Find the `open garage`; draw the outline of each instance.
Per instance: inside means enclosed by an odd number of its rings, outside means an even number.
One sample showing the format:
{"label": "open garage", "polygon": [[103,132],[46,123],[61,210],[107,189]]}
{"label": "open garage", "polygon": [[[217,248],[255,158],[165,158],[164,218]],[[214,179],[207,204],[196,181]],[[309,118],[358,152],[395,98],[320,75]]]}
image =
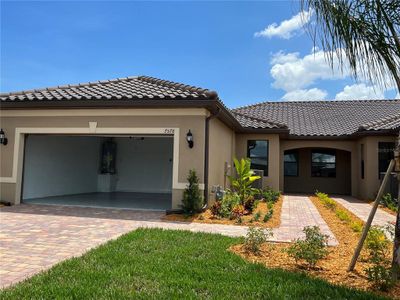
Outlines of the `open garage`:
{"label": "open garage", "polygon": [[173,153],[173,138],[167,135],[161,136],[150,135],[134,136],[120,135],[116,136],[82,135],[40,135],[32,134],[25,137],[24,163],[22,187],[22,202],[34,204],[46,204],[139,209],[166,210],[171,208]]}

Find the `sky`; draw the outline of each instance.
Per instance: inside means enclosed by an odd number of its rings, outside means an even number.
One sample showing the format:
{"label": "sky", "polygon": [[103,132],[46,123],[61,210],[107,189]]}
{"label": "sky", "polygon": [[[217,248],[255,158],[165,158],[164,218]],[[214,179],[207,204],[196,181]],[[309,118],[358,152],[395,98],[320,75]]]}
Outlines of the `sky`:
{"label": "sky", "polygon": [[332,72],[322,50],[315,48],[311,39],[301,26],[306,22],[312,22],[313,12],[301,11],[297,1],[227,2],[182,2],[86,1],[53,2],[35,1],[7,1],[1,0],[0,92],[8,92],[140,75],[145,75],[215,90],[226,105],[231,108],[264,101],[294,101],[364,99],[378,99],[399,97],[394,88],[383,90],[364,80],[354,81],[348,71],[341,72],[337,69]]}

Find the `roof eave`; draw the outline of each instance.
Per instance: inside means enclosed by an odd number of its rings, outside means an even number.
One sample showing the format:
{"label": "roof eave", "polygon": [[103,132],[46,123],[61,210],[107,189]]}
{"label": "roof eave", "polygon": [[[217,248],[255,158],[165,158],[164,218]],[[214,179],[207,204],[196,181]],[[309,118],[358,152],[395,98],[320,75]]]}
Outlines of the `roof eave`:
{"label": "roof eave", "polygon": [[48,109],[93,108],[126,108],[131,107],[154,108],[155,106],[164,108],[169,107],[206,107],[212,105],[217,100],[213,99],[149,99],[145,98],[141,99],[115,99],[75,100],[60,100],[24,101],[2,102],[0,104],[0,109]]}
{"label": "roof eave", "polygon": [[389,129],[371,130],[361,130],[354,133],[353,136],[357,137],[372,136],[377,136],[382,135],[389,136],[393,135],[397,136],[399,133],[400,128],[396,128],[398,129]]}

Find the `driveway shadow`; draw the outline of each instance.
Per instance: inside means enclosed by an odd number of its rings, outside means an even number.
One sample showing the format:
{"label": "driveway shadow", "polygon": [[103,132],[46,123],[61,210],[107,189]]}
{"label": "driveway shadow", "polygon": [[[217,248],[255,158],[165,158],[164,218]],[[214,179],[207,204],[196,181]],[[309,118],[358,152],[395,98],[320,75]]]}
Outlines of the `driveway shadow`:
{"label": "driveway shadow", "polygon": [[160,211],[142,210],[121,209],[105,208],[84,207],[78,206],[45,205],[39,204],[32,205],[30,204],[19,204],[21,205],[7,206],[0,207],[0,219],[2,213],[10,213],[23,214],[38,215],[61,216],[66,216],[82,218],[112,219],[119,220],[146,221],[159,221],[166,214]]}

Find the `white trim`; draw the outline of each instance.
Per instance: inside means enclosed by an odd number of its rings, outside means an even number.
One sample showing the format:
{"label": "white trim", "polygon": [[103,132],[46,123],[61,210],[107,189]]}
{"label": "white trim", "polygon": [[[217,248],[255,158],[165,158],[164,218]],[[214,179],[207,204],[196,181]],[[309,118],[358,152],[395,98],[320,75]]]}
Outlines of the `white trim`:
{"label": "white trim", "polygon": [[51,109],[31,110],[27,109],[21,110],[0,110],[0,115],[3,117],[23,117],[46,116],[50,117],[67,116],[137,116],[207,116],[208,110],[201,108],[187,108],[151,109],[123,108],[125,109]]}
{"label": "white trim", "polygon": [[[15,131],[15,137],[13,157],[13,162],[12,177],[0,177],[0,183],[16,183],[15,204],[20,203],[20,199],[22,180],[23,159],[24,151],[24,134],[84,134],[89,135],[112,134],[146,134],[169,135],[173,136],[173,164],[172,185],[172,189],[186,189],[187,184],[178,181],[179,167],[180,128],[98,128],[96,122],[89,122],[88,127],[76,128],[27,128],[16,127]],[[200,189],[204,190],[204,184],[199,184]]]}

